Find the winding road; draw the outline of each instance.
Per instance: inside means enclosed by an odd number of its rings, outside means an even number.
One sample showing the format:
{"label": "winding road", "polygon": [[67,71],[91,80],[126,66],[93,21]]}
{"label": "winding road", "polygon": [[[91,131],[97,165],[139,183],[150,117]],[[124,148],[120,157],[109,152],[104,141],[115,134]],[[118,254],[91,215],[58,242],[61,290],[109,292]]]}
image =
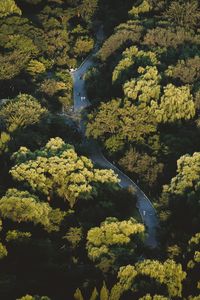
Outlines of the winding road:
{"label": "winding road", "polygon": [[[105,158],[100,148],[94,140],[85,138],[85,129],[84,122],[85,121],[81,120],[80,125],[80,130],[87,145],[89,149],[89,156],[92,161],[97,164],[103,168],[113,169],[118,176],[120,180],[120,186],[124,188],[131,187],[136,191],[137,199],[137,207],[143,221],[147,228],[147,237],[145,241],[146,245],[152,248],[157,248],[158,244],[156,237],[156,230],[158,226],[158,221],[155,210],[151,202],[148,198],[138,186],[125,174],[121,171],[114,165]],[[74,104],[74,112],[79,113],[90,105],[89,99],[88,101],[85,85],[85,81],[83,80],[83,76],[88,70],[88,69],[94,65],[94,61],[93,59],[95,55],[98,50],[98,43],[103,40],[103,32],[101,28],[97,34],[97,44],[92,52],[80,66],[80,67],[71,73],[73,80],[73,84],[74,88],[73,92]]]}

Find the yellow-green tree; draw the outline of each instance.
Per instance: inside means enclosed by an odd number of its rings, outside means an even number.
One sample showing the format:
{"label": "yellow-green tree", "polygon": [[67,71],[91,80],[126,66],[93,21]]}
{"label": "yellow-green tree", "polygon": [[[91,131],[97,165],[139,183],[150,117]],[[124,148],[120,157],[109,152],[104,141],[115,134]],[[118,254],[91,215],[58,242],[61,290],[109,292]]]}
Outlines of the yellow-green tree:
{"label": "yellow-green tree", "polygon": [[139,300],[169,300],[169,298],[161,295],[156,295],[152,296],[149,294],[148,294],[143,297],[139,298]]}
{"label": "yellow-green tree", "polygon": [[[5,246],[0,242],[0,259],[5,258],[3,257],[7,256],[8,252]],[[2,231],[2,221],[0,218],[0,231]]]}
{"label": "yellow-green tree", "polygon": [[197,0],[192,0],[188,1],[181,2],[177,1],[174,1],[170,4],[169,9],[165,12],[165,16],[167,20],[171,22],[175,25],[184,27],[188,29],[196,27],[198,23],[198,20],[200,20],[200,13],[199,4]]}
{"label": "yellow-green tree", "polygon": [[14,0],[0,0],[0,16],[1,18],[4,17],[11,15],[18,14],[16,15],[21,15],[22,12],[21,11],[19,8],[16,4]]}
{"label": "yellow-green tree", "polygon": [[[55,231],[59,231],[59,226],[64,217],[65,213],[57,209],[52,209],[50,205],[44,202],[40,202],[38,198],[26,191],[20,191],[16,189],[9,189],[6,193],[0,200],[0,214],[3,219],[9,219],[13,221],[18,223],[23,222],[30,222],[35,225],[39,224],[43,226],[45,230],[50,231],[48,232]],[[56,219],[55,217],[56,214]]]}
{"label": "yellow-green tree", "polygon": [[187,191],[193,193],[193,191],[197,191],[199,187],[200,173],[200,153],[196,152],[191,156],[187,154],[181,157],[180,158],[177,162],[177,175],[173,178],[172,179],[170,184],[165,186],[164,187],[164,192],[180,195]]}
{"label": "yellow-green tree", "polygon": [[26,294],[28,295],[26,295],[22,297],[17,299],[18,300],[50,300],[50,298],[46,296],[40,296],[42,297],[38,296],[33,296]]}
{"label": "yellow-green tree", "polygon": [[65,199],[72,208],[80,196],[87,198],[90,197],[90,194],[95,191],[98,184],[105,183],[115,184],[119,182],[117,177],[112,170],[105,170],[95,169],[90,159],[84,156],[79,157],[72,146],[68,145],[60,138],[52,138],[46,145],[45,147],[40,150],[33,152],[29,151],[27,148],[21,147],[20,150],[13,155],[19,163],[14,166],[10,171],[15,180],[26,182],[30,185],[32,189],[40,191],[51,198],[54,193]]}
{"label": "yellow-green tree", "polygon": [[9,134],[5,132],[1,132],[0,135],[0,154],[5,151],[7,151],[8,147],[7,146],[9,142],[11,139],[10,134]]}
{"label": "yellow-green tree", "polygon": [[195,113],[195,105],[193,101],[193,97],[188,86],[177,87],[172,84],[168,84],[164,89],[164,93],[160,100],[160,104],[159,104],[155,101],[151,100],[151,107],[153,111],[154,111],[158,122],[167,123],[175,122],[179,120],[188,120],[194,117]]}
{"label": "yellow-green tree", "polygon": [[[144,276],[146,282],[147,281],[146,277],[153,279],[161,285],[165,285],[169,298],[176,297],[182,297],[182,285],[183,281],[186,277],[186,273],[182,270],[182,266],[174,261],[169,259],[163,262],[148,259],[141,262],[136,263],[134,266],[130,265],[120,267],[118,274],[118,283],[113,287],[111,291],[111,296],[116,290],[120,291],[120,296],[116,299],[118,300],[124,291],[131,290],[134,292],[136,292],[141,289],[140,284],[144,285],[144,282],[139,280]],[[114,298],[112,295],[111,299],[114,300]]]}
{"label": "yellow-green tree", "polygon": [[85,55],[90,52],[93,48],[94,47],[94,43],[93,39],[85,38],[78,38],[76,41],[75,45],[73,50],[76,55],[79,56]]}
{"label": "yellow-green tree", "polygon": [[[123,78],[123,73],[131,73],[133,70],[133,66],[141,66],[145,67],[146,66],[157,65],[158,61],[156,53],[155,53],[151,51],[146,51],[140,50],[135,46],[130,46],[132,47],[126,49],[122,54],[122,58],[115,68],[112,75],[112,79],[113,83],[117,81],[118,80],[127,79],[125,78],[127,77]],[[130,71],[126,70],[130,68],[131,67]]]}
{"label": "yellow-green tree", "polygon": [[0,116],[5,124],[8,131],[12,132],[19,128],[23,128],[33,124],[37,123],[47,111],[45,108],[41,107],[40,103],[33,97],[30,95],[24,94],[20,94],[13,100],[11,100],[7,102],[0,108]]}
{"label": "yellow-green tree", "polygon": [[91,136],[96,139],[99,138],[105,143],[106,148],[113,152],[118,150],[122,148],[127,142],[133,142],[142,143],[147,136],[152,133],[156,131],[156,122],[155,117],[153,112],[149,107],[142,105],[137,106],[133,104],[127,100],[123,101],[120,99],[112,100],[107,103],[102,103],[99,108],[99,110],[89,115],[89,121],[86,132],[87,136]]}
{"label": "yellow-green tree", "polygon": [[133,6],[131,10],[129,12],[130,16],[134,17],[134,18],[139,16],[141,14],[150,12],[152,10],[152,6],[150,2],[151,1],[145,0],[143,0],[141,4],[137,6]]}
{"label": "yellow-green tree", "polygon": [[34,76],[40,74],[44,73],[46,70],[45,65],[41,62],[35,59],[31,59],[33,60],[30,60],[29,65],[28,63],[27,69],[26,69],[29,74]]}
{"label": "yellow-green tree", "polygon": [[138,69],[138,73],[141,74],[137,79],[132,79],[132,80],[125,83],[123,87],[125,96],[140,103],[148,103],[152,100],[158,101],[160,97],[161,89],[160,82],[161,78],[156,67],[147,66],[146,68],[140,67]]}
{"label": "yellow-green tree", "polygon": [[91,228],[88,232],[87,237],[87,246],[88,254],[89,258],[93,261],[104,271],[106,271],[113,265],[120,255],[120,248],[126,249],[126,246],[131,244],[131,250],[130,246],[126,252],[125,250],[127,256],[128,254],[132,253],[133,256],[134,251],[137,247],[137,242],[138,238],[142,240],[144,233],[145,229],[144,225],[139,223],[133,218],[123,221],[119,221],[115,218],[108,218],[98,227]]}

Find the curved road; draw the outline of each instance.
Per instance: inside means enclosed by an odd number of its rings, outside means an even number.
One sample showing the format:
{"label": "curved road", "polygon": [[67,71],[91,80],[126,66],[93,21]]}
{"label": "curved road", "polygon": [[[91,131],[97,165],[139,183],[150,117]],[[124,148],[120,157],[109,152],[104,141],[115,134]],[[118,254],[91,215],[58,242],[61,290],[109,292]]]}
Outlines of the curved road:
{"label": "curved road", "polygon": [[[124,188],[131,187],[136,191],[137,197],[137,207],[144,223],[147,227],[148,231],[148,235],[146,239],[146,245],[147,245],[153,248],[157,247],[158,245],[156,238],[156,229],[158,225],[158,221],[155,210],[151,202],[147,197],[133,181],[105,158],[101,151],[100,147],[98,145],[94,140],[85,138],[85,133],[84,122],[85,121],[81,120],[80,129],[84,137],[85,141],[89,147],[89,155],[92,161],[97,164],[103,168],[107,168],[112,169],[117,173],[120,180],[120,186]],[[87,71],[91,67],[94,65],[93,58],[99,48],[96,45],[92,54],[83,62],[79,68],[71,73],[73,79],[74,89],[73,95],[74,101],[74,112],[81,112],[82,110],[90,105],[90,103],[87,97],[85,86],[85,83],[82,77]],[[103,39],[103,34],[101,29],[97,35],[98,40],[100,43]]]}

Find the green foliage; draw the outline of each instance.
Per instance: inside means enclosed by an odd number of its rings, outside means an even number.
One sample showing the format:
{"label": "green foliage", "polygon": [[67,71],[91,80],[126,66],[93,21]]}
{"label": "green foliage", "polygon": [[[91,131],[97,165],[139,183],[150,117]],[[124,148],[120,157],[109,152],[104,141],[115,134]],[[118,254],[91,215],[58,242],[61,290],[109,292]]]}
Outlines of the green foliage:
{"label": "green foliage", "polygon": [[164,296],[158,295],[151,296],[150,294],[148,294],[143,297],[138,299],[141,300],[168,300],[170,299]]}
{"label": "green foliage", "polygon": [[175,29],[167,28],[157,27],[147,31],[147,33],[144,37],[143,44],[148,46],[149,47],[161,47],[165,48],[170,47],[176,48],[180,45],[188,42],[192,42],[196,43],[196,40],[193,38],[196,37],[192,33],[180,28],[181,29]]}
{"label": "green foliage", "polygon": [[27,71],[29,74],[34,76],[40,74],[44,73],[46,70],[46,69],[43,63],[38,61],[38,60],[33,59],[31,60],[30,61],[27,67]]}
{"label": "green foliage", "polygon": [[129,15],[133,17],[137,17],[141,14],[150,12],[152,9],[152,5],[151,7],[150,1],[146,0],[143,0],[141,4],[137,6],[133,6],[131,10],[129,11]]}
{"label": "green foliage", "polygon": [[91,193],[95,191],[95,183],[108,183],[113,184],[118,183],[117,177],[112,170],[103,170],[95,169],[91,161],[87,158],[83,156],[78,156],[72,146],[65,144],[61,138],[52,138],[40,151],[32,152],[27,149],[21,148],[14,156],[18,161],[22,159],[24,163],[20,163],[13,167],[10,172],[15,179],[19,181],[28,182],[32,189],[40,191],[49,197],[54,193],[65,199],[69,203],[70,207],[73,207],[79,197],[83,197],[88,198]]}
{"label": "green foliage", "polygon": [[151,107],[154,112],[155,110],[156,117],[158,122],[168,123],[173,122],[180,120],[188,120],[193,118],[195,114],[195,105],[193,101],[193,97],[188,86],[177,87],[171,84],[168,84],[164,89],[164,93],[160,100],[160,104],[158,105],[156,101],[151,101]]}
{"label": "green foliage", "polygon": [[26,127],[33,124],[38,123],[41,118],[47,111],[46,109],[41,107],[40,103],[33,97],[30,95],[24,94],[20,94],[13,100],[9,101],[4,105],[0,108],[0,116],[3,120],[5,123],[6,127],[9,132],[12,132],[19,128]]}
{"label": "green foliage", "polygon": [[5,132],[1,132],[0,135],[0,153],[7,151],[8,149],[7,145],[11,139],[10,134],[9,134]]}
{"label": "green foliage", "polygon": [[187,29],[193,28],[198,26],[198,22],[200,19],[200,12],[199,5],[197,0],[192,0],[188,1],[184,1],[180,2],[178,1],[174,1],[170,4],[169,9],[165,12],[165,16],[169,22],[171,22],[177,26],[181,26],[186,28]]}
{"label": "green foliage", "polygon": [[86,38],[82,39],[84,38],[78,38],[76,41],[75,45],[73,50],[76,56],[77,55],[79,57],[83,56],[87,54],[92,50],[94,46],[94,42],[93,39],[88,39],[90,38],[84,39]]}
{"label": "green foliage", "polygon": [[14,241],[23,241],[24,239],[28,239],[33,235],[29,232],[23,232],[16,230],[9,230],[6,235],[6,240],[7,242]]}
{"label": "green foliage", "polygon": [[113,83],[114,82],[118,80],[122,77],[123,79],[123,72],[126,72],[127,74],[127,68],[129,71],[129,68],[133,69],[133,66],[136,65],[136,66],[139,65],[154,65],[158,64],[158,61],[155,53],[148,51],[139,50],[136,46],[132,46],[132,47],[126,49],[122,54],[122,59],[115,68],[113,72],[112,79]]}
{"label": "green foliage", "polygon": [[20,15],[21,15],[22,12],[21,11],[19,8],[16,4],[14,0],[0,0],[0,18],[15,14]]}
{"label": "green foliage", "polygon": [[50,97],[52,97],[56,94],[60,92],[65,91],[67,90],[67,86],[65,82],[61,81],[58,81],[53,79],[47,79],[41,84],[40,89],[40,91]]}
{"label": "green foliage", "polygon": [[9,35],[7,40],[5,44],[4,45],[5,48],[11,50],[16,51],[16,50],[20,53],[25,54],[29,59],[29,57],[38,55],[39,51],[38,47],[34,44],[33,40],[27,36],[25,36],[18,34],[12,34],[14,35]]}
{"label": "green foliage", "polygon": [[125,83],[123,87],[125,96],[140,103],[144,102],[145,103],[150,103],[151,100],[158,100],[160,96],[161,90],[160,82],[161,78],[156,67],[152,67],[148,66],[146,68],[140,67],[138,69],[138,73],[141,74],[137,79],[133,79],[130,81]]}
{"label": "green foliage", "polygon": [[142,26],[134,24],[129,23],[127,24],[123,24],[117,28],[116,32],[107,39],[104,43],[98,54],[102,61],[108,60],[106,59],[113,54],[124,45],[127,41],[131,41],[134,43],[139,42],[140,39],[142,34],[143,28]]}
{"label": "green foliage", "polygon": [[89,300],[97,300],[97,298],[99,294],[96,288],[94,288],[92,292],[91,296]]}
{"label": "green foliage", "polygon": [[151,133],[156,131],[156,124],[154,115],[149,107],[140,106],[136,106],[127,101],[122,102],[119,98],[118,100],[112,100],[108,103],[102,103],[99,108],[99,111],[89,115],[89,121],[86,132],[87,136],[91,136],[95,138],[99,138],[104,141],[106,148],[113,152],[114,152],[122,148],[126,142],[135,142],[142,143],[146,137]]}
{"label": "green foliage", "polygon": [[200,172],[200,153],[196,152],[198,153],[194,153],[191,157],[190,155],[185,155],[180,158],[177,162],[177,175],[173,178],[172,178],[171,182],[168,186],[164,186],[164,192],[167,192],[179,195],[179,194],[183,194],[187,191],[192,193],[193,191],[197,190],[199,186]]}
{"label": "green foliage", "polygon": [[74,295],[74,299],[77,300],[84,300],[84,299],[82,295],[81,291],[78,287],[78,290],[77,288]]}
{"label": "green foliage", "polygon": [[162,283],[166,284],[168,291],[170,297],[174,297],[178,296],[181,297],[182,293],[182,282],[185,278],[186,277],[186,273],[182,270],[182,266],[180,264],[176,264],[173,260],[168,260],[163,263],[163,264],[157,261],[146,260],[146,261],[137,263],[136,266],[137,272],[138,272],[143,275],[149,276],[149,277],[153,278],[162,284]]}
{"label": "green foliage", "polygon": [[[16,189],[10,189],[6,192],[5,196],[0,199],[0,214],[2,218],[6,218],[18,223],[23,222],[31,222],[35,225],[40,224],[49,232],[54,231],[59,231],[59,226],[65,214],[58,209],[54,210],[50,207],[48,203],[39,202],[39,199],[35,196],[26,191],[20,191]],[[54,223],[51,219],[51,215],[52,211],[56,211],[60,215],[60,219],[58,223]],[[10,234],[9,237],[10,239]]]}
{"label": "green foliage", "polygon": [[103,284],[103,285],[100,291],[100,300],[109,300],[109,291],[104,281]]}
{"label": "green foliage", "polygon": [[83,0],[81,4],[78,8],[78,15],[80,15],[83,19],[85,21],[90,23],[94,17],[97,9],[98,7],[98,0]]}
{"label": "green foliage", "polygon": [[[118,273],[118,277],[119,281],[117,285],[121,286],[121,295],[124,291],[134,288],[134,283],[138,277],[142,276],[149,277],[156,280],[159,284],[165,284],[167,288],[169,297],[181,297],[182,293],[182,283],[186,276],[186,273],[182,270],[182,266],[180,264],[176,264],[173,260],[167,260],[163,263],[155,260],[150,260],[148,259],[141,262],[136,263],[135,266],[128,265],[120,268]],[[141,288],[135,286],[134,291]]]}
{"label": "green foliage", "polygon": [[76,248],[79,244],[82,239],[83,235],[82,232],[82,228],[78,227],[70,227],[68,231],[64,237],[63,235],[63,239],[67,239],[71,245],[72,248]]}
{"label": "green foliage", "polygon": [[20,298],[16,299],[19,300],[50,300],[50,298],[46,296],[41,296],[43,297],[37,296],[25,295],[27,296],[24,296]]}
{"label": "green foliage", "polygon": [[8,255],[8,253],[6,248],[0,241],[0,260]]}
{"label": "green foliage", "polygon": [[16,50],[11,53],[5,54],[4,55],[0,54],[0,80],[5,80],[13,78],[19,74],[22,70],[28,61],[29,60],[29,56]]}
{"label": "green foliage", "polygon": [[187,84],[191,84],[200,79],[200,57],[198,56],[193,57],[195,58],[189,58],[186,60],[179,60],[177,64],[174,66],[169,66],[165,73],[166,73],[167,76],[174,78],[180,79],[183,83]]}
{"label": "green foliage", "polygon": [[145,183],[147,186],[151,187],[155,185],[157,181],[163,170],[163,164],[158,162],[156,158],[157,157],[152,157],[145,153],[140,153],[135,150],[135,149],[131,148],[130,150],[126,152],[124,156],[120,159],[119,164],[127,171],[133,174],[138,178],[139,178],[141,182]]}
{"label": "green foliage", "polygon": [[[108,218],[102,223],[101,223],[100,227],[91,228],[88,232],[87,237],[87,245],[88,255],[91,260],[98,263],[104,260],[104,257],[107,258],[107,265],[100,263],[99,267],[106,270],[110,268],[117,258],[117,249],[123,246],[125,250],[125,245],[128,245],[133,239],[134,241],[134,236],[140,235],[138,236],[142,239],[145,230],[144,225],[139,223],[134,219],[132,218],[126,221],[119,221],[115,218]],[[135,243],[132,246],[132,250],[137,247]],[[135,241],[137,244],[137,239]]]}

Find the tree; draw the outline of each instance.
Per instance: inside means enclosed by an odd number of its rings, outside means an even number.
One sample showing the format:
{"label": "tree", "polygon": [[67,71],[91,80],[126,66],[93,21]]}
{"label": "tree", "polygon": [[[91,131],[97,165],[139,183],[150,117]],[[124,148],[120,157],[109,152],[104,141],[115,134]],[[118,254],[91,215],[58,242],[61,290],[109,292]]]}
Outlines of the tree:
{"label": "tree", "polygon": [[39,90],[46,95],[50,97],[52,97],[59,93],[60,92],[65,91],[67,90],[67,86],[65,82],[61,81],[59,81],[52,79],[45,79],[42,83]]}
{"label": "tree", "polygon": [[181,157],[180,158],[177,162],[177,175],[173,178],[172,179],[170,184],[165,186],[164,187],[164,192],[167,192],[179,195],[180,194],[184,194],[185,192],[189,193],[193,193],[193,191],[198,191],[199,182],[200,178],[200,153],[196,151],[192,156],[188,155],[185,155]]}
{"label": "tree", "polygon": [[141,74],[139,77],[130,81],[125,83],[123,87],[125,96],[139,103],[145,103],[149,104],[152,100],[158,101],[160,97],[161,91],[161,86],[160,84],[161,78],[156,67],[147,66],[146,68],[140,67],[138,69],[138,73]]}
{"label": "tree", "polygon": [[84,300],[83,296],[80,289],[79,288],[77,289],[76,290],[74,294],[74,299],[77,300]]}
{"label": "tree", "polygon": [[28,295],[26,295],[22,297],[17,299],[18,300],[52,300],[50,298],[46,296],[42,296],[42,297],[35,295],[37,296],[33,296],[26,294]]}
{"label": "tree", "polygon": [[7,1],[1,0],[0,3],[0,18],[15,14],[20,15],[21,15],[22,12],[21,11],[19,8],[16,4],[14,0],[5,0]]}
{"label": "tree", "polygon": [[81,16],[85,22],[90,23],[92,20],[95,14],[98,7],[98,0],[83,0],[81,5],[77,7],[77,10],[78,16]]}
{"label": "tree", "polygon": [[23,128],[33,124],[38,123],[41,118],[47,111],[46,109],[41,107],[40,103],[33,97],[30,95],[24,94],[20,94],[13,100],[11,100],[7,102],[0,108],[0,116],[3,120],[3,122],[5,122],[6,127],[9,132],[12,132],[19,128]]}
{"label": "tree", "polygon": [[6,248],[0,241],[0,260],[6,256],[8,255],[8,253]]}
{"label": "tree", "polygon": [[[162,223],[162,235],[163,243],[168,244],[166,245],[177,243],[183,245],[179,243],[183,243],[185,244],[190,236],[194,234],[200,230],[199,222],[200,212],[199,197],[200,191],[199,187],[200,165],[200,155],[198,152],[191,155],[183,155],[177,162],[177,175],[171,179],[170,184],[163,186],[163,191],[160,198],[160,219]],[[185,222],[184,216],[187,216],[190,222]]]}
{"label": "tree", "polygon": [[135,175],[135,178],[139,178],[141,182],[145,183],[147,186],[152,187],[157,183],[158,179],[161,174],[163,170],[163,164],[158,162],[156,158],[156,157],[149,156],[147,153],[140,153],[135,150],[135,149],[131,148],[130,150],[126,152],[124,156],[120,159],[119,164],[127,171]]}
{"label": "tree", "polygon": [[194,35],[190,32],[180,28],[181,29],[173,29],[169,28],[155,27],[157,28],[149,29],[144,37],[143,44],[148,46],[149,47],[161,47],[165,48],[171,47],[176,48],[180,45],[188,42],[192,42],[195,43]]}
{"label": "tree", "polygon": [[89,115],[89,120],[86,132],[87,136],[91,136],[96,139],[99,138],[105,143],[106,148],[112,152],[118,151],[120,149],[128,142],[140,143],[144,142],[145,137],[152,133],[156,131],[156,121],[154,115],[149,107],[142,105],[135,106],[131,102],[127,100],[123,101],[120,99],[112,100],[108,103],[102,103],[99,108],[99,110]]}
{"label": "tree", "polygon": [[9,171],[16,180],[26,182],[30,185],[33,190],[37,190],[51,198],[52,194],[56,194],[68,201],[70,207],[73,207],[79,197],[88,198],[90,194],[95,191],[97,184],[104,183],[113,184],[118,183],[117,175],[111,170],[103,170],[95,169],[91,161],[87,158],[83,156],[79,157],[72,146],[67,144],[60,138],[52,138],[46,145],[45,147],[40,150],[33,152],[23,147],[13,156],[16,160],[17,164]]}
{"label": "tree", "polygon": [[109,291],[105,283],[105,282],[104,280],[103,285],[100,291],[100,300],[109,300]]}
{"label": "tree", "polygon": [[192,84],[200,78],[200,57],[198,56],[193,57],[195,58],[189,58],[186,60],[179,60],[175,66],[169,66],[165,73],[166,73],[167,76],[177,79],[179,79],[185,84]]}
{"label": "tree", "polygon": [[171,22],[177,26],[181,26],[186,28],[187,29],[197,27],[198,23],[200,19],[200,11],[198,1],[194,0],[190,0],[185,1],[172,1],[168,9],[165,13],[165,17]]}
{"label": "tree", "polygon": [[93,39],[85,38],[78,38],[76,41],[75,45],[73,50],[75,55],[77,55],[79,57],[83,56],[87,54],[92,50],[94,46],[94,42]]}
{"label": "tree", "polygon": [[6,234],[6,240],[7,242],[14,241],[21,241],[31,238],[32,234],[29,232],[22,232],[18,230],[9,230]]}
{"label": "tree", "polygon": [[195,114],[195,105],[193,101],[193,97],[188,86],[177,87],[171,84],[168,84],[164,89],[164,93],[160,100],[160,104],[159,104],[155,101],[151,101],[151,109],[155,112],[157,119],[158,122],[167,123],[175,122],[179,120],[188,120],[193,118]]}
{"label": "tree", "polygon": [[19,51],[16,50],[12,52],[4,55],[0,54],[0,80],[5,80],[13,78],[17,76],[25,67],[30,58],[30,54],[25,55],[27,54],[22,53]]}
{"label": "tree", "polygon": [[5,132],[0,132],[0,155],[3,151],[4,152],[8,150],[8,144],[11,139],[10,134],[9,134]]}
{"label": "tree", "polygon": [[43,63],[38,61],[39,60],[31,59],[29,63],[26,70],[27,70],[28,73],[33,76],[44,73],[46,70],[46,69]]}
{"label": "tree", "polygon": [[152,296],[149,294],[148,294],[143,297],[138,299],[141,300],[167,300],[170,298],[164,297],[166,296],[156,295]]}
{"label": "tree", "polygon": [[[0,242],[0,260],[9,254],[8,253],[8,252],[5,246]],[[2,231],[2,221],[0,218],[0,231]]]}
{"label": "tree", "polygon": [[[6,218],[18,223],[23,222],[31,222],[35,225],[39,224],[43,226],[45,230],[49,232],[54,231],[59,231],[59,226],[64,217],[65,213],[60,211],[59,209],[52,209],[48,203],[40,202],[38,198],[26,191],[20,191],[16,189],[9,189],[6,193],[0,200],[0,214],[2,218]],[[54,214],[57,214],[57,222],[54,222],[55,220]]]}
{"label": "tree", "polygon": [[[108,218],[98,227],[91,228],[88,232],[87,237],[87,245],[88,255],[91,260],[98,264],[101,269],[106,272],[114,264],[116,260],[119,260],[118,263],[120,263],[120,257],[122,255],[121,260],[124,254],[125,256],[129,254],[133,255],[136,250],[138,242],[138,237],[140,241],[143,238],[145,229],[143,224],[138,223],[134,218],[124,221],[119,221],[115,218]],[[130,246],[126,251],[126,245]]]}
{"label": "tree", "polygon": [[[134,292],[141,291],[145,290],[145,283],[148,285],[147,277],[154,279],[158,284],[162,285],[164,284],[167,290],[167,294],[170,298],[173,297],[182,297],[182,282],[186,277],[186,273],[182,269],[181,264],[177,264],[172,260],[167,260],[162,263],[160,261],[147,259],[137,263],[133,266],[129,265],[120,267],[118,274],[118,283],[114,286],[121,288],[120,294],[122,295],[124,291],[131,290]],[[153,282],[151,282],[150,288],[152,289]],[[140,277],[140,281],[136,280]],[[142,280],[144,277],[145,281]]]}
{"label": "tree", "polygon": [[122,25],[116,28],[116,32],[107,39],[104,43],[98,54],[102,61],[106,60],[124,45],[127,41],[131,41],[135,43],[139,42],[140,39],[142,35],[143,27],[139,25],[129,23],[127,24],[120,24]]}
{"label": "tree", "polygon": [[68,231],[64,237],[63,238],[63,239],[67,239],[69,243],[70,243],[72,248],[75,249],[79,244],[83,236],[82,229],[81,227],[70,227]]}
{"label": "tree", "polygon": [[[122,54],[122,58],[118,64],[115,68],[112,75],[112,80],[115,84],[116,81],[125,81],[125,79],[133,73],[135,68],[138,66],[143,67],[141,66],[154,65],[158,64],[158,61],[157,56],[154,52],[148,51],[139,50],[136,46],[130,46],[132,47],[126,49]],[[126,75],[124,77],[123,73],[124,74]]]}
{"label": "tree", "polygon": [[152,5],[151,7],[150,1],[146,0],[143,0],[141,4],[138,6],[133,6],[131,10],[129,11],[129,15],[133,17],[137,17],[141,14],[150,12],[152,9]]}

